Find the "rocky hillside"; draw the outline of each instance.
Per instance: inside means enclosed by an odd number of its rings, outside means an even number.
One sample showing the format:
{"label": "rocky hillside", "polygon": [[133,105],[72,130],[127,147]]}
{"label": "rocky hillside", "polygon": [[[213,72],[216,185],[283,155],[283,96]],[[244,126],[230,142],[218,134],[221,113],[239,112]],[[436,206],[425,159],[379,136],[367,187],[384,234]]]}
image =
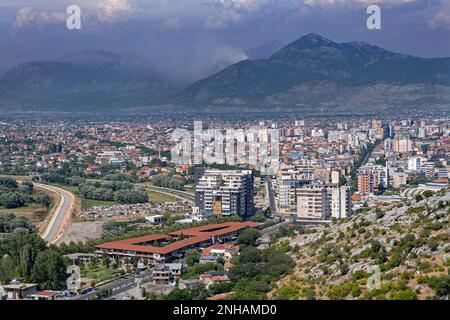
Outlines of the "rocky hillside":
{"label": "rocky hillside", "polygon": [[419,202],[414,200],[372,209],[345,221],[334,222],[330,225],[302,231],[292,238],[282,238],[280,244],[289,245],[290,254],[297,263],[293,272],[278,283],[277,289],[272,290],[268,297],[274,298],[305,299],[448,299],[450,294],[450,228],[449,223],[450,201],[450,190],[443,190]]}

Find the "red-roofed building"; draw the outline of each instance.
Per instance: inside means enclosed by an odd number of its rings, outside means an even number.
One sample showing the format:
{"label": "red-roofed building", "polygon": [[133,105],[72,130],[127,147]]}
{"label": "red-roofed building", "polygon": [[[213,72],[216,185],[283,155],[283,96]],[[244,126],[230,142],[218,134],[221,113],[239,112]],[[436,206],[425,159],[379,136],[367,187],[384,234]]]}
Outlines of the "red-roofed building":
{"label": "red-roofed building", "polygon": [[61,294],[61,291],[46,290],[38,292],[32,296],[36,300],[52,300],[56,299],[57,296]]}
{"label": "red-roofed building", "polygon": [[166,235],[156,234],[135,238],[123,240],[101,244],[96,246],[96,252],[98,253],[121,257],[137,257],[154,261],[158,263],[168,262],[176,258],[181,258],[184,254],[186,250],[205,247],[234,240],[245,229],[251,227],[258,227],[260,224],[248,221],[246,222],[227,222],[219,224],[215,224],[196,227],[171,232]]}

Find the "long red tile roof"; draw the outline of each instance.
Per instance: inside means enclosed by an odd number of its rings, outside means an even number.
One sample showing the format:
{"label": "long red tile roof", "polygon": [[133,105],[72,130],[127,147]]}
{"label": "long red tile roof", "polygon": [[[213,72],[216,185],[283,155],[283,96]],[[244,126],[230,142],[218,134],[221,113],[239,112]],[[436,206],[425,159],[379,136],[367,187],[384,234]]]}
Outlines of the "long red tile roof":
{"label": "long red tile roof", "polygon": [[[227,222],[219,224],[215,224],[196,227],[176,231],[172,232],[167,235],[157,234],[111,242],[98,245],[95,247],[102,249],[110,249],[150,253],[166,254],[190,246],[206,241],[214,236],[225,235],[249,227],[256,227],[260,224],[248,221],[246,222]],[[157,247],[149,245],[143,245],[143,243],[148,242],[162,240],[166,240],[178,236],[186,236],[187,238],[171,243],[161,247]]]}

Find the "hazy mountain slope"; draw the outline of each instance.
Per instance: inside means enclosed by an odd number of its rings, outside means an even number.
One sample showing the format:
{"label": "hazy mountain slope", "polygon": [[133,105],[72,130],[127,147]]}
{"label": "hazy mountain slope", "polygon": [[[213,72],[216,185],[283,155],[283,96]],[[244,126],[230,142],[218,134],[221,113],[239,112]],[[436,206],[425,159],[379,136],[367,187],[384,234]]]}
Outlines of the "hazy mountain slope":
{"label": "hazy mountain slope", "polygon": [[266,59],[273,55],[273,54],[277,52],[284,47],[284,44],[277,40],[273,39],[265,42],[258,46],[253,47],[246,50],[245,52],[250,60],[253,60]]}
{"label": "hazy mountain slope", "polygon": [[178,85],[165,78],[152,69],[147,62],[135,57],[119,55],[109,52],[89,50],[67,56],[55,61],[39,61],[22,64],[4,74],[0,82],[0,87],[11,96],[19,97],[18,104],[28,108],[47,108],[52,107],[60,110],[83,111],[87,109],[108,108],[143,105],[160,101],[180,89]]}
{"label": "hazy mountain slope", "polygon": [[[430,198],[417,202],[413,200],[395,205],[388,205],[359,214],[348,220],[340,221],[305,232],[289,238],[282,238],[280,243],[286,242],[291,248],[290,254],[297,264],[293,273],[279,282],[278,289],[272,291],[271,297],[275,296],[293,299],[372,299],[445,299],[450,293],[450,229],[449,222],[450,200],[450,191],[447,189],[436,194]],[[380,282],[372,281],[376,266],[380,272]]]}
{"label": "hazy mountain slope", "polygon": [[[450,58],[424,59],[391,52],[363,42],[355,42],[339,44],[315,34],[309,34],[288,45],[267,59],[253,61],[247,60],[236,64],[210,77],[197,82],[178,95],[177,103],[232,104],[262,103],[267,104],[288,103],[292,104],[301,103],[340,103],[335,99],[351,102],[366,89],[381,84],[379,95],[376,91],[359,102],[364,104],[369,103],[384,95],[384,103],[390,103],[393,97],[400,103],[408,102],[409,93],[403,93],[403,86],[409,86],[418,93],[418,99],[448,97],[450,82]],[[301,89],[305,87],[319,88],[313,95]],[[330,94],[327,90],[328,86],[336,87],[337,95]],[[396,97],[385,94],[396,87]],[[437,86],[430,96],[430,86]]]}

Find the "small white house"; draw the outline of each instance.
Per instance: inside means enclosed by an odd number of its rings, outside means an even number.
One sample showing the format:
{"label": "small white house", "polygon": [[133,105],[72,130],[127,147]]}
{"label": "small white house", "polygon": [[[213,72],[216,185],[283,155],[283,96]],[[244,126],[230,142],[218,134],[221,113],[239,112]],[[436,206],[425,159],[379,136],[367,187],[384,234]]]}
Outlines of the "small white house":
{"label": "small white house", "polygon": [[161,224],[165,222],[165,218],[164,215],[154,215],[152,216],[146,216],[145,219],[149,222],[153,224]]}

